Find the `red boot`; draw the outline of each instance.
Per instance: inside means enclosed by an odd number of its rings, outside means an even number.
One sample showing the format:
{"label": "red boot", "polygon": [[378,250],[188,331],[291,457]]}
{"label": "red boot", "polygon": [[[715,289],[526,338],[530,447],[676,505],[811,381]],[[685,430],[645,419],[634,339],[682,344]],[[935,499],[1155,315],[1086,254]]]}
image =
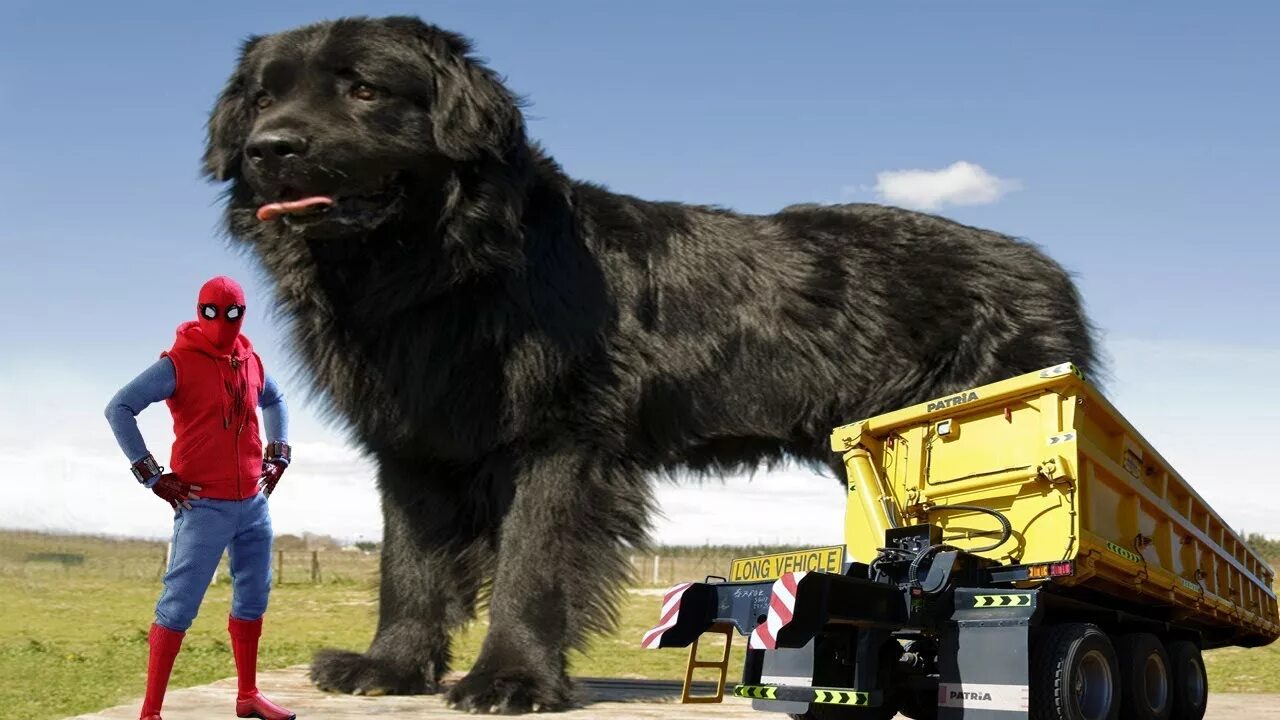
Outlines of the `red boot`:
{"label": "red boot", "polygon": [[242,718],[258,718],[262,720],[293,720],[297,716],[291,711],[276,705],[264,697],[258,690],[256,684],[256,665],[258,650],[258,641],[261,634],[262,619],[248,621],[229,616],[228,629],[231,639],[238,680],[238,691],[236,703],[236,715]]}
{"label": "red boot", "polygon": [[161,720],[160,712],[175,658],[180,649],[185,633],[171,630],[154,622],[151,627],[148,639],[150,649],[149,654],[146,693],[140,713],[141,720]]}

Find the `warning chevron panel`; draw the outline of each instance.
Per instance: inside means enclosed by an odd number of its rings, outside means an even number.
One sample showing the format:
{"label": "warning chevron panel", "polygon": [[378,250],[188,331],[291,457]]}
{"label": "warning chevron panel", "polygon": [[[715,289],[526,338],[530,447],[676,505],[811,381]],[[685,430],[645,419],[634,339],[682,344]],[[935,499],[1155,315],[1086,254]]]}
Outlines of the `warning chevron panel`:
{"label": "warning chevron panel", "polygon": [[873,693],[848,689],[832,688],[816,688],[796,686],[744,685],[736,685],[733,690],[733,694],[738,697],[757,699],[817,703],[818,704],[867,707],[880,703],[880,698],[873,697]]}
{"label": "warning chevron panel", "polygon": [[1107,545],[1110,550],[1131,562],[1141,564],[1144,562],[1144,558],[1140,555],[1132,551],[1118,545],[1112,542],[1108,542]]}
{"label": "warning chevron panel", "polygon": [[1027,593],[1021,593],[1017,594],[981,595],[974,595],[974,608],[997,607],[1025,607],[1031,605],[1031,594]]}
{"label": "warning chevron panel", "polygon": [[831,690],[815,689],[813,702],[821,704],[829,704],[859,706],[869,706],[869,693],[856,691]]}
{"label": "warning chevron panel", "polygon": [[759,686],[737,685],[734,689],[734,696],[756,699],[775,699],[778,687],[774,686]]}

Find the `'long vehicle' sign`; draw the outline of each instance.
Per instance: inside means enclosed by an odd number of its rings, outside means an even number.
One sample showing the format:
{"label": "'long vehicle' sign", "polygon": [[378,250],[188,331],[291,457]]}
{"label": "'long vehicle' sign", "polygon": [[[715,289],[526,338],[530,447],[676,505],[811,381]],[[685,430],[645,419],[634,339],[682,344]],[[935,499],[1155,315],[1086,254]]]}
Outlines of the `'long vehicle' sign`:
{"label": "'long vehicle' sign", "polygon": [[845,546],[832,546],[793,551],[769,555],[741,558],[733,560],[729,580],[734,582],[745,581],[764,581],[775,580],[788,572],[824,572],[840,574],[843,570]]}

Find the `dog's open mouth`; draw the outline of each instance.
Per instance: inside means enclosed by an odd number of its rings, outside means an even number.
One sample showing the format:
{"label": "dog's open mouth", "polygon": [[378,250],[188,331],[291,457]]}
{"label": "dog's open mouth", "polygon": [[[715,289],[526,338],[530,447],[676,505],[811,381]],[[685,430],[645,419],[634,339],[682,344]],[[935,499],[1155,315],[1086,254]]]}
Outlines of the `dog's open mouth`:
{"label": "dog's open mouth", "polygon": [[399,192],[395,183],[396,175],[386,176],[372,191],[360,193],[309,194],[287,186],[282,188],[277,199],[260,205],[256,212],[257,219],[263,223],[282,219],[289,224],[305,224],[326,220],[359,220],[388,211],[396,202]]}
{"label": "dog's open mouth", "polygon": [[315,214],[326,212],[335,205],[335,201],[332,197],[323,195],[316,195],[297,199],[285,200],[267,203],[258,208],[256,215],[259,220],[265,222],[275,220],[286,215],[295,216]]}

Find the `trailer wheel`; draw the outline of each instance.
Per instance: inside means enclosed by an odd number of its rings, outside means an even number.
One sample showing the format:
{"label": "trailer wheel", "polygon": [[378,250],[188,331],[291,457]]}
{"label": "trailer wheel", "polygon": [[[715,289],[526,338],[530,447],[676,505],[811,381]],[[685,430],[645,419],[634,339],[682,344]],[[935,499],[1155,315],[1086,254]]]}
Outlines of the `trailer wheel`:
{"label": "trailer wheel", "polygon": [[1166,646],[1169,660],[1172,692],[1172,720],[1202,720],[1207,708],[1208,684],[1200,649],[1191,641],[1173,641]]}
{"label": "trailer wheel", "polygon": [[1031,716],[1045,720],[1118,720],[1120,707],[1119,670],[1115,651],[1109,638],[1095,625],[1083,623],[1070,623],[1053,626],[1045,626],[1032,647],[1030,700]]}
{"label": "trailer wheel", "polygon": [[1117,654],[1120,666],[1123,715],[1128,720],[1169,720],[1173,703],[1170,670],[1170,661],[1162,643],[1155,635],[1148,633],[1132,633],[1119,636],[1116,640]]}

